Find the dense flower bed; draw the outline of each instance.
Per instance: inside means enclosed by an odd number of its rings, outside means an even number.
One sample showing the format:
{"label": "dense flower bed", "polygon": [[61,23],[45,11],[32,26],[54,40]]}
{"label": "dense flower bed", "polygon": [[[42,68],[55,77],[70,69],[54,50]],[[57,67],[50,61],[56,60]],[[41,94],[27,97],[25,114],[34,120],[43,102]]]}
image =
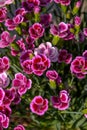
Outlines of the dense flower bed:
{"label": "dense flower bed", "polygon": [[[45,130],[52,126],[56,126],[56,130],[69,130],[73,129],[78,128],[82,130],[87,130],[87,124],[86,120],[87,116],[87,24],[86,13],[82,12],[82,8],[85,2],[81,0],[0,0],[0,130],[6,129],[11,130],[33,130],[34,127],[35,130],[39,130],[44,128]],[[81,16],[84,15],[84,18]]]}

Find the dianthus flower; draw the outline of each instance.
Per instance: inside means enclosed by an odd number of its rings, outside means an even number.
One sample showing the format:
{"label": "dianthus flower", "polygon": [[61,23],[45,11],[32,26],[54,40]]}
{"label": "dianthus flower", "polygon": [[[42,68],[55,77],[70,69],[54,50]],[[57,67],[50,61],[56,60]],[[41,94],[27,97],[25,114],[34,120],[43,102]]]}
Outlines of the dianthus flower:
{"label": "dianthus flower", "polygon": [[25,130],[24,126],[20,124],[18,125],[13,129],[16,130]]}
{"label": "dianthus flower", "polygon": [[87,62],[84,57],[80,56],[77,56],[72,62],[70,67],[71,73],[75,75],[77,78],[82,79],[84,78],[87,73]]}
{"label": "dianthus flower", "polygon": [[30,106],[31,111],[36,114],[41,116],[45,114],[45,113],[48,109],[48,100],[43,98],[44,97],[39,96],[35,96],[33,100],[31,101]]}
{"label": "dianthus flower", "polygon": [[50,60],[44,55],[37,55],[33,57],[32,62],[32,69],[34,74],[39,76],[43,75],[44,71],[46,71],[46,69],[50,67]]}
{"label": "dianthus flower", "polygon": [[61,3],[59,4],[64,5],[66,6],[70,5],[71,0],[54,0],[56,4],[57,3]]}
{"label": "dianthus flower", "polygon": [[52,62],[57,62],[58,60],[58,49],[56,47],[52,47],[52,44],[49,42],[45,42],[47,43],[41,43],[37,49],[36,47],[34,53],[35,55],[39,54],[43,54],[47,56],[51,61]]}
{"label": "dianthus flower", "polygon": [[37,39],[43,36],[44,32],[44,30],[43,26],[39,23],[34,23],[29,29],[29,33],[32,38]]}
{"label": "dianthus flower", "polygon": [[61,90],[59,94],[59,96],[55,97],[57,96],[52,96],[51,100],[52,102],[53,107],[58,109],[59,110],[65,110],[69,108],[69,101],[70,103],[69,93],[65,90]]}
{"label": "dianthus flower", "polygon": [[15,74],[15,77],[12,82],[12,87],[14,87],[18,92],[20,96],[21,96],[26,93],[27,90],[31,88],[32,81],[31,80],[26,78],[22,73],[19,73]]}

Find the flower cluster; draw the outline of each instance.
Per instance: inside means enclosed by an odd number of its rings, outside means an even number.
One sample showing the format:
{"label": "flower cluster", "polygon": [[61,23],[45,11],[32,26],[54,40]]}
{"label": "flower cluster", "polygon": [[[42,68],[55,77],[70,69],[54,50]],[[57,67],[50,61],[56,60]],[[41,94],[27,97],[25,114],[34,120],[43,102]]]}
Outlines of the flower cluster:
{"label": "flower cluster", "polygon": [[[87,75],[87,27],[86,12],[82,10],[81,6],[84,5],[85,7],[84,1],[80,0],[0,0],[0,130],[7,129],[15,130],[36,129],[34,128],[40,129],[43,127],[48,128],[48,126],[55,124],[57,120],[56,128],[58,125],[59,129],[63,129],[63,125],[67,130],[75,126],[74,130],[79,127],[85,130],[87,129],[87,124],[84,119],[80,120],[82,118],[87,117],[87,100],[86,96],[87,90],[87,83],[86,79]],[[81,124],[78,122],[83,122]]]}

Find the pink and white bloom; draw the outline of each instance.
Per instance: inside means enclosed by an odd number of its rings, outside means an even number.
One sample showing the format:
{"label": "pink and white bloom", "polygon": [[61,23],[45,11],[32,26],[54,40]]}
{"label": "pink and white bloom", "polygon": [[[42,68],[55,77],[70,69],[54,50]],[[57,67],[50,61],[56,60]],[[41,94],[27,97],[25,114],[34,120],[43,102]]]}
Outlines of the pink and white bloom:
{"label": "pink and white bloom", "polygon": [[85,78],[85,76],[87,73],[87,60],[85,60],[85,58],[81,56],[77,56],[72,62],[70,68],[72,74],[76,75],[77,78],[81,79]]}
{"label": "pink and white bloom", "polygon": [[9,119],[6,115],[1,112],[0,113],[0,124],[2,127],[2,129],[0,130],[3,130],[4,127],[5,129],[8,128],[9,124]]}
{"label": "pink and white bloom", "polygon": [[47,77],[52,80],[57,80],[58,76],[58,73],[54,70],[48,70],[46,73],[46,77]]}
{"label": "pink and white bloom", "polygon": [[5,57],[0,58],[0,73],[2,73],[6,71],[10,68],[10,62],[8,57],[4,56]]}
{"label": "pink and white bloom", "polygon": [[34,23],[29,29],[29,33],[32,38],[37,39],[43,36],[44,32],[44,29],[41,24],[37,23]]}
{"label": "pink and white bloom", "polygon": [[24,8],[20,8],[16,10],[16,17],[19,13],[21,16],[25,16],[27,12]]}
{"label": "pink and white bloom", "polygon": [[16,130],[25,130],[24,126],[20,124],[18,125],[13,129]]}
{"label": "pink and white bloom", "polygon": [[72,24],[64,23],[65,22],[60,22],[59,25],[55,26],[57,25],[51,25],[50,32],[51,34],[55,36],[55,35],[59,37],[59,38],[63,38],[65,40],[69,40],[74,39],[75,35],[74,37],[74,34],[69,30],[74,28]]}
{"label": "pink and white bloom", "polygon": [[39,76],[43,75],[43,74],[46,70],[46,69],[50,67],[50,60],[44,55],[35,55],[37,56],[33,57],[32,62],[32,69],[34,74]]}
{"label": "pink and white bloom", "polygon": [[53,107],[58,109],[59,110],[65,110],[69,108],[70,99],[69,94],[66,90],[61,90],[58,97],[54,96],[53,95],[51,99]]}
{"label": "pink and white bloom", "polygon": [[9,30],[14,30],[16,27],[16,23],[15,25],[13,19],[8,19],[10,18],[6,19],[5,24],[5,25],[8,29]]}
{"label": "pink and white bloom", "polygon": [[48,109],[48,100],[43,98],[44,97],[39,96],[35,96],[33,100],[31,101],[30,106],[31,111],[36,114],[41,116],[45,114],[45,113]]}
{"label": "pink and white bloom", "polygon": [[15,73],[15,77],[12,82],[12,87],[14,87],[18,92],[20,96],[21,96],[27,92],[27,89],[28,91],[31,87],[32,83],[31,79],[28,79],[25,77],[26,76],[21,73],[17,73],[16,75]]}
{"label": "pink and white bloom", "polygon": [[0,0],[0,7],[2,7],[6,5],[12,4],[14,1],[15,0]]}
{"label": "pink and white bloom", "polygon": [[14,37],[10,36],[10,33],[6,31],[2,31],[4,32],[1,34],[0,47],[0,48],[4,48],[7,47],[15,40],[16,36],[17,35],[12,36]]}
{"label": "pink and white bloom", "polygon": [[26,72],[28,74],[32,74],[33,73],[32,66],[32,60],[26,60],[22,63],[21,64],[21,65],[25,73]]}
{"label": "pink and white bloom", "polygon": [[23,22],[23,18],[24,19],[22,15],[18,14],[19,15],[16,15],[13,19],[14,24],[17,25]]}
{"label": "pink and white bloom", "polygon": [[63,38],[67,36],[68,35],[67,30],[68,32],[68,25],[66,23],[62,22],[60,22],[58,26],[52,25],[50,30],[51,34],[56,35],[57,35],[61,38]]}
{"label": "pink and white bloom", "polygon": [[57,3],[61,3],[59,4],[64,5],[66,6],[70,5],[71,0],[54,0],[56,4]]}
{"label": "pink and white bloom", "polygon": [[15,30],[15,29],[19,24],[23,22],[24,18],[22,15],[19,14],[17,15],[12,19],[9,19],[9,18],[5,21],[5,25],[8,29],[9,30]]}
{"label": "pink and white bloom", "polygon": [[5,7],[1,8],[0,9],[0,22],[2,22],[6,20],[7,16],[7,8]]}

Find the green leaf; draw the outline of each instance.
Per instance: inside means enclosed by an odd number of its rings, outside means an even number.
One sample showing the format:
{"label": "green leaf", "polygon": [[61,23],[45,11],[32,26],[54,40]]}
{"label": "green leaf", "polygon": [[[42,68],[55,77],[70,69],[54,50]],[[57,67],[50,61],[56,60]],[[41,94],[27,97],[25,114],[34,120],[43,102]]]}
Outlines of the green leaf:
{"label": "green leaf", "polygon": [[83,114],[87,114],[87,109],[85,109],[83,110],[82,111]]}
{"label": "green leaf", "polygon": [[54,36],[52,42],[53,45],[56,45],[60,39],[58,36]]}

